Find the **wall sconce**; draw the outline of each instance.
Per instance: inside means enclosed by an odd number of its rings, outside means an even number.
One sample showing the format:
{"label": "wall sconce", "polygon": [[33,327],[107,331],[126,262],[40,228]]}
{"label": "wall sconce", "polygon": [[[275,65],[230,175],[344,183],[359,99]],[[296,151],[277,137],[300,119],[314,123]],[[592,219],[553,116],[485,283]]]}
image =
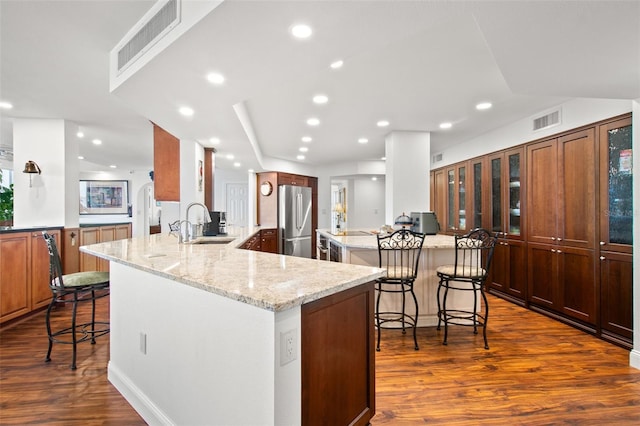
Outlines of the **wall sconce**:
{"label": "wall sconce", "polygon": [[32,187],[32,175],[38,173],[36,174],[41,174],[41,170],[38,165],[34,161],[30,160],[26,162],[23,172],[29,174],[30,180],[29,188],[30,187]]}

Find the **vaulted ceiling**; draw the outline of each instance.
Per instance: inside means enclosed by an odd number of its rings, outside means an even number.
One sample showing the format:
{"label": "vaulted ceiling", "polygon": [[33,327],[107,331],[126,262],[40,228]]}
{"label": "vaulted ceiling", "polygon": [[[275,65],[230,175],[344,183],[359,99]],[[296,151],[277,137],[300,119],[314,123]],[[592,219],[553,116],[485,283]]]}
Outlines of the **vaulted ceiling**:
{"label": "vaulted ceiling", "polygon": [[[384,136],[392,131],[431,131],[432,154],[519,119],[532,117],[570,98],[640,99],[640,1],[497,1],[225,1],[113,92],[109,91],[109,52],[154,3],[149,1],[5,1],[0,1],[0,100],[13,103],[13,110],[3,110],[0,146],[11,147],[11,119],[20,117],[63,118],[79,124],[86,136],[81,142],[82,170],[106,169],[110,163],[127,170],[152,169],[151,120],[181,139],[196,140],[209,147],[211,138],[218,138],[219,167],[261,169],[256,150],[265,157],[319,167],[338,162],[380,159],[384,154]],[[303,22],[314,30],[307,40],[294,39],[289,32],[292,25]],[[216,71],[226,76],[224,84],[215,87],[205,79],[208,73]],[[326,94],[328,102],[319,106],[311,101],[315,94]],[[474,106],[483,100],[493,103],[491,110],[477,111]],[[181,116],[177,109],[187,105],[195,111],[192,117]],[[309,117],[318,117],[320,124],[312,128],[305,123]],[[333,70],[329,65],[340,58],[345,65]],[[104,140],[99,148],[90,143],[92,137]],[[389,127],[377,127],[379,120],[388,120]],[[445,121],[453,124],[446,131],[439,127]],[[302,143],[303,135],[313,139]]]}

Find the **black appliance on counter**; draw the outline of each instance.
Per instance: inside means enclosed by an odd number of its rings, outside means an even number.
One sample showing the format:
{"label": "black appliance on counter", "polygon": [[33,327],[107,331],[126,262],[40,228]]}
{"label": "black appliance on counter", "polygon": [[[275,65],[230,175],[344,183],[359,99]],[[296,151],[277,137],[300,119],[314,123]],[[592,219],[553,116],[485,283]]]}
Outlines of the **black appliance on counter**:
{"label": "black appliance on counter", "polygon": [[203,235],[208,236],[227,235],[226,228],[226,212],[216,211],[210,211],[210,214],[212,221],[204,224]]}
{"label": "black appliance on counter", "polygon": [[415,232],[421,233],[427,235],[434,235],[440,231],[440,226],[437,220],[437,218],[434,212],[411,212],[410,214],[413,224],[410,229]]}

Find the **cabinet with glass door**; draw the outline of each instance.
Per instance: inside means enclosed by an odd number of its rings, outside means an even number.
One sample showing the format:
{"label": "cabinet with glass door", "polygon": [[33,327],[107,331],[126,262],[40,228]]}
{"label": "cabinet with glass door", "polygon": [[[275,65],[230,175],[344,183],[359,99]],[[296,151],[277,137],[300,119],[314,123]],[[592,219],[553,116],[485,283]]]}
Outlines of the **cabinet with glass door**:
{"label": "cabinet with glass door", "polygon": [[470,191],[467,191],[468,185],[468,162],[464,162],[446,169],[447,187],[447,207],[446,228],[447,232],[455,234],[461,234],[466,232],[469,228],[470,221],[467,219],[468,207],[470,204]]}
{"label": "cabinet with glass door", "polygon": [[632,158],[632,125],[630,116],[626,116],[599,126],[599,135],[600,221],[599,263],[600,269],[600,322],[602,337],[630,349],[633,345],[633,283],[632,238],[633,203],[632,184],[633,177]]}
{"label": "cabinet with glass door", "polygon": [[519,304],[524,304],[526,299],[526,246],[523,240],[523,215],[524,211],[521,193],[523,186],[523,147],[500,152],[489,156],[488,160],[489,168],[489,207],[487,225],[491,231],[498,234],[500,238],[494,252],[492,271],[488,280],[490,289],[497,291],[511,300]]}

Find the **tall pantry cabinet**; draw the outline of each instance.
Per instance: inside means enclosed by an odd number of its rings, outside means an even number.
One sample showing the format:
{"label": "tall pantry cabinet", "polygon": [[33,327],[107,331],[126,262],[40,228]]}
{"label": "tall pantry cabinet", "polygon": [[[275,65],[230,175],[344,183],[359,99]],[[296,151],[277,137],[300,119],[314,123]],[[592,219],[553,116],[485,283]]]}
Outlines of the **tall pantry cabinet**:
{"label": "tall pantry cabinet", "polygon": [[596,177],[596,140],[594,127],[578,132],[532,144],[527,146],[527,155],[528,257],[528,280],[529,300],[533,308],[538,306],[549,309],[579,320],[578,326],[587,325],[588,331],[595,331],[597,295],[595,257]]}

